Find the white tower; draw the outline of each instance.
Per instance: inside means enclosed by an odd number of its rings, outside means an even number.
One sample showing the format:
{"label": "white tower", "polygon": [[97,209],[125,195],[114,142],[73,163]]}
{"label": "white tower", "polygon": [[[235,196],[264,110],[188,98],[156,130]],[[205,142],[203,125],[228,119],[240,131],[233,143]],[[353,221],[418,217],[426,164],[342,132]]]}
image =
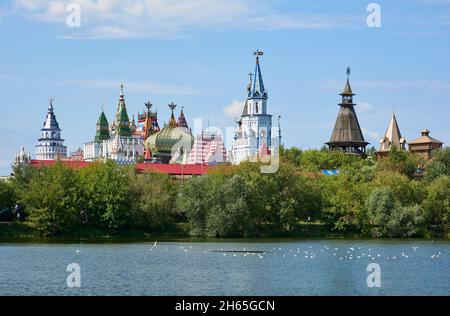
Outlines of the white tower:
{"label": "white tower", "polygon": [[61,130],[54,114],[53,101],[54,100],[50,100],[50,104],[48,108],[48,112],[46,118],[43,128],[41,130],[41,138],[38,139],[39,143],[36,147],[36,160],[54,160],[60,157],[67,157],[67,147],[63,145],[64,139],[61,138]]}
{"label": "white tower", "polygon": [[255,73],[250,75],[250,82],[248,88],[248,95],[241,118],[237,123],[238,125],[236,129],[232,150],[232,160],[233,164],[239,164],[244,161],[253,161],[257,159],[259,154],[270,154],[271,144],[272,115],[267,113],[267,107],[268,93],[265,88],[260,67],[260,58],[264,53],[260,51],[255,51],[256,60]]}

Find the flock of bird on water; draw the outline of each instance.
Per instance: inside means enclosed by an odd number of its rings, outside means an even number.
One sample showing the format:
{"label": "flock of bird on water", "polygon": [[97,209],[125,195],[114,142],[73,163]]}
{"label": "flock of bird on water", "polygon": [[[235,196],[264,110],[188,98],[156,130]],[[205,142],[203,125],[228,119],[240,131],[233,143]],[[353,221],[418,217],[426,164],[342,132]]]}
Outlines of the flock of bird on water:
{"label": "flock of bird on water", "polygon": [[[225,256],[237,257],[239,255],[244,257],[251,256],[256,256],[260,259],[262,259],[266,256],[275,254],[280,255],[284,258],[290,255],[296,257],[307,259],[315,259],[320,254],[331,251],[336,259],[341,260],[351,260],[368,259],[374,261],[383,259],[382,254],[375,254],[372,248],[357,246],[339,249],[341,248],[324,245],[318,249],[309,246],[307,251],[299,248],[290,248],[290,249],[273,247],[270,251],[260,250],[251,250],[246,248],[242,248],[238,250],[233,250],[221,248],[204,250],[203,253],[219,253]],[[393,256],[385,256],[384,259],[389,260],[408,259],[412,255],[402,251],[399,255]],[[162,248],[169,252],[169,248],[160,246],[156,240],[153,245],[148,251],[153,251]],[[192,245],[188,246],[179,246],[179,250],[185,253],[189,253],[193,249]],[[430,258],[434,260],[439,259],[443,254],[440,252],[430,254]],[[417,252],[420,246],[414,246],[409,248],[413,254]],[[76,249],[75,253],[80,254],[82,250]]]}

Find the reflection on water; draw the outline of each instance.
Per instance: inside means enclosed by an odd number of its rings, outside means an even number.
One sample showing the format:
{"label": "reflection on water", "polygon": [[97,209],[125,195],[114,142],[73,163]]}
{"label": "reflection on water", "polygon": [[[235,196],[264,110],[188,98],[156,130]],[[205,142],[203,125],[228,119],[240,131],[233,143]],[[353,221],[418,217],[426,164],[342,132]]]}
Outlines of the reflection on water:
{"label": "reflection on water", "polygon": [[[49,245],[23,244],[0,244],[0,295],[221,295],[431,295],[450,295],[450,241],[357,241],[308,240],[307,241],[282,242],[160,243],[154,249],[154,243],[118,244],[95,245],[91,244]],[[66,286],[66,266],[71,263],[78,263],[81,268],[81,288],[71,289]],[[366,281],[370,273],[366,271],[368,263],[377,262],[381,268],[381,288],[368,288]]]}

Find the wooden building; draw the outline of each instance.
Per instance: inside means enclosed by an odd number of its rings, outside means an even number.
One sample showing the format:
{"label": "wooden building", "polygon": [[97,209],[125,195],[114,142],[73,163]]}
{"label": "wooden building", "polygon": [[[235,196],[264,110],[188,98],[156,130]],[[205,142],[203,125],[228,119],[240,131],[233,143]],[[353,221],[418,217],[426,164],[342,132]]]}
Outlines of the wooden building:
{"label": "wooden building", "polygon": [[442,148],[444,144],[440,141],[430,137],[430,131],[426,129],[421,132],[422,136],[409,143],[409,148],[410,152],[421,155],[425,160],[431,160],[433,152]]}
{"label": "wooden building", "polygon": [[366,148],[369,143],[365,141],[358,119],[356,112],[354,108],[356,105],[353,101],[353,96],[355,95],[352,91],[349,80],[350,68],[347,68],[347,81],[344,90],[340,95],[342,96],[342,101],[339,105],[340,109],[330,141],[325,144],[329,146],[330,151],[343,151],[350,154],[366,156]]}

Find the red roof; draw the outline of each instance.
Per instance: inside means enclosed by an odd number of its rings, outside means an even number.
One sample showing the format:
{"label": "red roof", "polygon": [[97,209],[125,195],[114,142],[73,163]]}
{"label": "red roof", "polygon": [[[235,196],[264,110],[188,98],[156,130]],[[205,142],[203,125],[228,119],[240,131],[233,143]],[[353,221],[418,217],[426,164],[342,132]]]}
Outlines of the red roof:
{"label": "red roof", "polygon": [[201,175],[205,174],[208,170],[208,166],[202,165],[190,165],[168,164],[150,164],[142,163],[136,165],[137,171],[141,173],[144,172],[158,172],[166,174],[175,175]]}
{"label": "red roof", "polygon": [[[208,170],[208,166],[202,165],[189,165],[167,164],[140,163],[135,165],[136,169],[139,173],[152,172],[157,172],[165,174],[174,175],[201,175],[206,174]],[[93,162],[79,161],[66,161],[62,160],[61,163],[71,168],[77,169],[86,167]],[[30,164],[33,166],[40,167],[51,166],[56,164],[56,160],[31,160]]]}
{"label": "red roof", "polygon": [[[62,160],[61,163],[68,167],[76,169],[83,168],[91,164],[90,162],[80,161],[66,161]],[[56,164],[56,160],[31,160],[30,163],[31,165],[39,167],[51,166]]]}

